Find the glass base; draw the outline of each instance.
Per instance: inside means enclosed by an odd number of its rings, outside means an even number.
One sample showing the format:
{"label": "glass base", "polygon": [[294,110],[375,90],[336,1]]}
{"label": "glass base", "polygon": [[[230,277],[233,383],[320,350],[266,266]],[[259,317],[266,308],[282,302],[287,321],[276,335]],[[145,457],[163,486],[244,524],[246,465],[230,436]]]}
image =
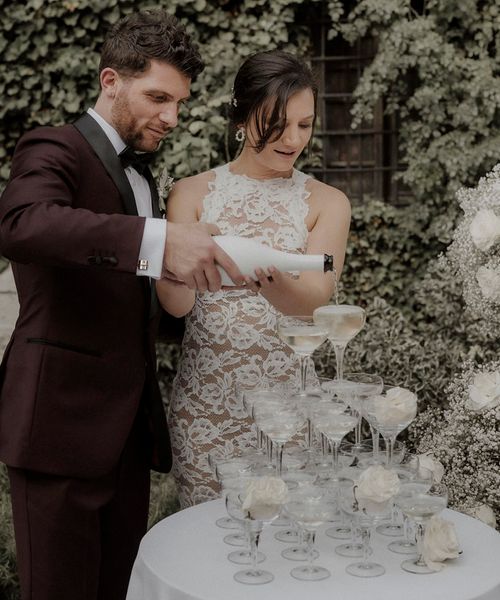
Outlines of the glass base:
{"label": "glass base", "polygon": [[284,516],[279,516],[279,517],[272,521],[271,525],[274,526],[286,526],[290,527],[291,523],[290,519]]}
{"label": "glass base", "polygon": [[382,576],[385,572],[385,568],[381,565],[377,563],[369,562],[359,562],[351,564],[346,567],[346,572],[351,575],[364,578]]}
{"label": "glass base", "polygon": [[401,568],[406,571],[411,573],[418,574],[430,574],[436,572],[428,567],[424,564],[417,563],[417,559],[409,559],[401,562]]}
{"label": "glass base", "polygon": [[[353,558],[361,558],[363,555],[363,545],[360,543],[349,543],[343,544],[335,547],[335,553],[341,556]],[[371,555],[371,548],[369,553]]]}
{"label": "glass base", "polygon": [[341,539],[343,540],[350,539],[352,534],[350,526],[338,526],[336,527],[331,527],[326,530],[325,533],[327,536],[336,539]]}
{"label": "glass base", "polygon": [[300,580],[309,581],[321,580],[330,577],[331,573],[326,569],[322,567],[314,566],[307,566],[297,567],[291,570],[290,574],[295,578]]}
{"label": "glass base", "polygon": [[268,583],[274,580],[274,575],[268,571],[257,569],[248,569],[246,570],[239,571],[232,576],[237,582],[249,585],[258,585]]}
{"label": "glass base", "polygon": [[214,523],[219,527],[225,529],[241,529],[240,525],[237,524],[234,520],[229,517],[224,517],[217,519],[218,520]]}
{"label": "glass base", "polygon": [[299,535],[297,531],[290,529],[285,530],[277,532],[274,537],[278,541],[286,543],[298,543],[299,539]]}
{"label": "glass base", "polygon": [[247,537],[242,531],[241,533],[227,534],[223,539],[224,543],[233,546],[242,547],[247,546],[248,542]]}
{"label": "glass base", "polygon": [[[252,561],[250,551],[246,550],[236,551],[232,552],[227,556],[228,560],[236,564],[243,565],[251,565]],[[257,552],[257,563],[260,563],[264,561],[266,557],[262,552]]]}
{"label": "glass base", "polygon": [[[304,547],[299,546],[295,546],[284,550],[281,552],[281,556],[288,560],[299,561],[304,561],[309,559],[309,555],[307,549]],[[315,549],[313,549],[312,554],[313,559],[315,559],[319,556],[319,552]]]}
{"label": "glass base", "polygon": [[380,535],[391,537],[400,537],[404,535],[403,525],[389,524],[385,524],[377,527],[376,530]]}
{"label": "glass base", "polygon": [[412,554],[412,555],[417,553],[417,548],[415,543],[401,540],[391,542],[388,546],[388,549],[394,553],[408,555]]}

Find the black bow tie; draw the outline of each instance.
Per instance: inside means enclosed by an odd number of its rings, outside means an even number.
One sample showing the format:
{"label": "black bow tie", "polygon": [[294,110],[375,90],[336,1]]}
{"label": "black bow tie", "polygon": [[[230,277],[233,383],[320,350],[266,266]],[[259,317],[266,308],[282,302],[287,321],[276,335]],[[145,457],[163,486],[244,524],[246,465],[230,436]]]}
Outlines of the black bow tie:
{"label": "black bow tie", "polygon": [[152,160],[154,156],[154,153],[137,153],[133,151],[129,146],[122,151],[119,155],[122,165],[124,169],[129,166],[131,166],[135,169],[143,176],[148,166],[148,165]]}

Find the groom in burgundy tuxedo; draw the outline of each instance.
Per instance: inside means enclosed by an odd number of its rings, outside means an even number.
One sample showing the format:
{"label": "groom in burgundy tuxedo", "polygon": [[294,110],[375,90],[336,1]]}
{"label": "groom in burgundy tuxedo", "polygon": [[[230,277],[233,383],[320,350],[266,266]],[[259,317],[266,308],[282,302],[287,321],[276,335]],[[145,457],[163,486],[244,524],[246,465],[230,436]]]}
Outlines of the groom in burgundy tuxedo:
{"label": "groom in burgundy tuxedo", "polygon": [[219,263],[240,283],[241,275],[232,261],[213,242],[210,234],[219,233],[215,225],[168,223],[159,216],[157,191],[142,153],[155,151],[166,134],[176,126],[179,105],[188,98],[191,80],[204,68],[199,53],[182,26],[164,11],[145,11],[122,19],[111,30],[103,46],[99,71],[101,89],[97,104],[72,125],[40,128],[22,137],[15,151],[10,181],[0,201],[0,253],[11,260],[21,311],[0,368],[0,459],[7,464],[10,481],[22,600],[123,600],[140,539],[146,530],[149,498],[149,468],[168,472],[171,463],[169,439],[156,373],[154,342],[159,313],[153,279],[166,276],[192,288],[218,290],[221,284],[215,262]]}

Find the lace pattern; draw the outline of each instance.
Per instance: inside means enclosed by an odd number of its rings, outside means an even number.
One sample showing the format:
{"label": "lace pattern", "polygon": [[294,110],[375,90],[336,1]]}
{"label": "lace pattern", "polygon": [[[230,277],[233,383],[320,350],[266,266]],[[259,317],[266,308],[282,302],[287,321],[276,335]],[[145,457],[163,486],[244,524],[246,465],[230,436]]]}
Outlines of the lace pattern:
{"label": "lace pattern", "polygon": [[[194,307],[186,318],[186,328],[177,376],[174,381],[169,413],[169,421],[174,458],[173,473],[176,480],[181,506],[184,507],[217,497],[219,489],[208,464],[208,451],[221,446],[230,448],[236,444],[255,443],[254,428],[237,394],[238,384],[298,378],[297,359],[276,335],[276,323],[279,312],[259,294],[244,290],[197,293]],[[215,176],[204,199],[201,221],[216,223],[223,234],[251,237],[280,250],[301,253],[305,251],[307,236],[306,218],[308,211],[306,183],[309,177],[295,169],[290,179],[257,180],[231,173],[228,165],[214,169]]]}

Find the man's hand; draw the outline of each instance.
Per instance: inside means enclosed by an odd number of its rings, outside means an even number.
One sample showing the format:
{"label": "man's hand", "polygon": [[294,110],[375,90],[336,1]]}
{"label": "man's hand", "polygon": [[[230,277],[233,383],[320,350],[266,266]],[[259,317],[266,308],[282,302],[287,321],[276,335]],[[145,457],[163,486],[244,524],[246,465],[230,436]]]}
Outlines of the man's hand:
{"label": "man's hand", "polygon": [[183,283],[190,289],[215,292],[221,289],[221,277],[215,265],[217,263],[224,268],[231,278],[237,284],[243,283],[243,276],[234,262],[213,240],[211,236],[220,234],[219,229],[214,224],[198,223],[178,223],[168,222],[167,229],[167,236],[163,263],[164,269],[164,275]]}

